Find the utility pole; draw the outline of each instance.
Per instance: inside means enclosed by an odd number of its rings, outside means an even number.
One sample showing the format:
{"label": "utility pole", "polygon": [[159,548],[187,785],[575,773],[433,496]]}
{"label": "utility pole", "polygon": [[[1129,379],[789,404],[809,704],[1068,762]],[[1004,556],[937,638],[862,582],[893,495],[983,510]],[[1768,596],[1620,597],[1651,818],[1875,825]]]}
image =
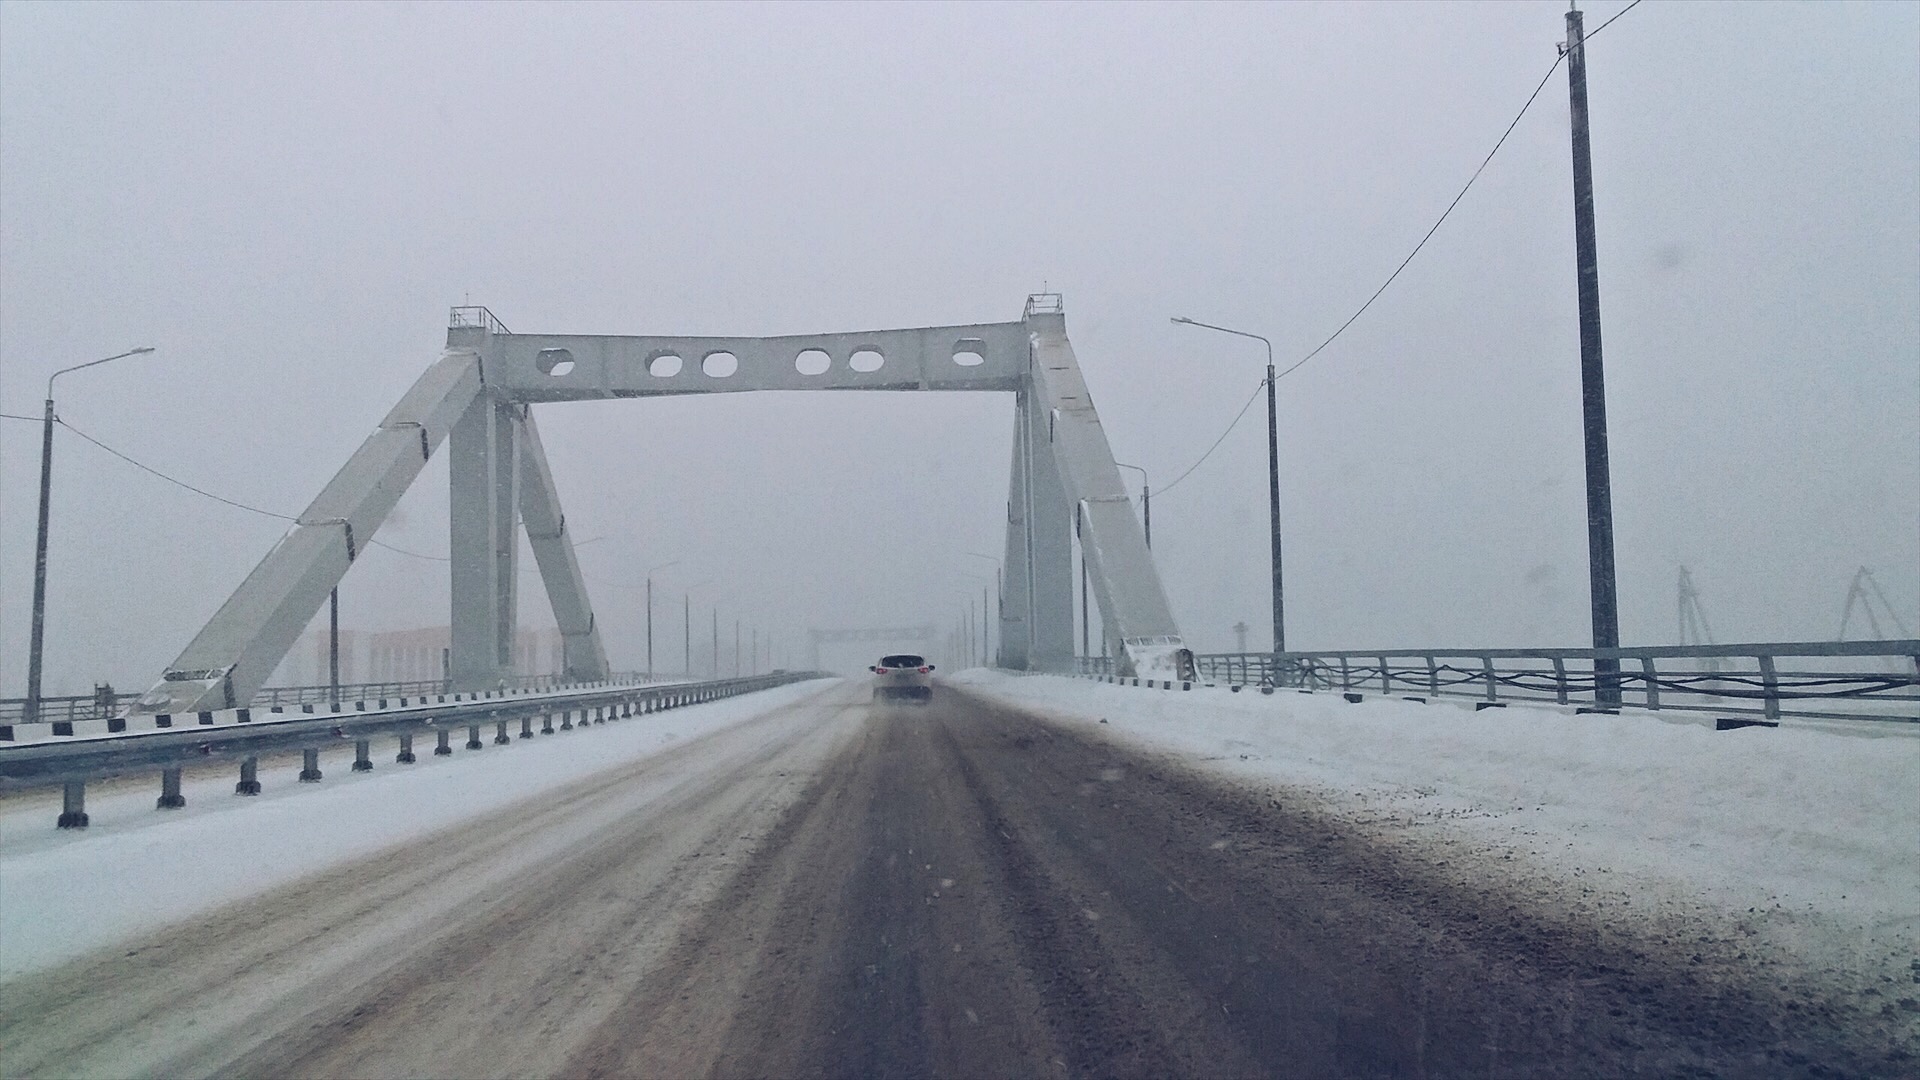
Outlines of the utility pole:
{"label": "utility pole", "polygon": [[339,660],[339,621],[338,590],[337,586],[330,591],[329,606],[329,671],[330,701],[338,701],[340,683]]}
{"label": "utility pole", "polygon": [[741,673],[741,621],[736,618],[734,649],[734,676],[739,677]]}
{"label": "utility pole", "polygon": [[683,598],[683,632],[684,636],[683,647],[683,670],[687,679],[692,680],[692,674],[690,644],[690,593]]}
{"label": "utility pole", "polygon": [[1272,633],[1274,654],[1285,652],[1280,498],[1278,476],[1276,378],[1270,343],[1268,343],[1268,363],[1266,369],[1268,432]]}
{"label": "utility pole", "polygon": [[712,677],[717,679],[719,668],[719,644],[717,610],[717,603],[713,610],[711,667],[712,665]]}
{"label": "utility pole", "polygon": [[[1583,415],[1587,495],[1592,635],[1594,649],[1618,649],[1619,632],[1605,401],[1589,119],[1582,12],[1574,8],[1566,14],[1567,39],[1564,46],[1569,76]],[[1603,658],[1594,660],[1596,705],[1618,707],[1621,701],[1618,658]]]}
{"label": "utility pole", "polygon": [[652,583],[650,575],[646,580],[645,587],[646,619],[646,654],[647,666],[646,677],[648,682],[652,682],[654,677],[653,626]]}
{"label": "utility pole", "polygon": [[1082,656],[1090,656],[1090,632],[1088,590],[1088,571],[1083,548],[1080,561],[1081,577],[1081,608],[1080,617],[1082,633],[1081,652]]}
{"label": "utility pole", "polygon": [[1281,523],[1278,474],[1276,379],[1271,341],[1262,335],[1201,322],[1185,317],[1174,317],[1171,321],[1177,324],[1198,326],[1236,336],[1260,340],[1265,347],[1267,359],[1265,384],[1267,393],[1270,555],[1273,653],[1285,652]]}
{"label": "utility pole", "polygon": [[51,464],[54,425],[57,421],[54,396],[54,382],[61,375],[132,356],[153,353],[154,347],[142,347],[101,359],[57,370],[48,378],[44,403],[42,452],[40,467],[35,569],[29,649],[27,697],[23,705],[22,720],[31,723],[40,719],[50,514]]}

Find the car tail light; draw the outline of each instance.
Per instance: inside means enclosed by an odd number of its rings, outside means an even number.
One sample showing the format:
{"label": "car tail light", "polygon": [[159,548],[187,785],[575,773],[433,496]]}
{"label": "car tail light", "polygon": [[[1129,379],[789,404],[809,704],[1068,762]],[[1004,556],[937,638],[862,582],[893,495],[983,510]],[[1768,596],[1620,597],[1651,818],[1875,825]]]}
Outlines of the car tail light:
{"label": "car tail light", "polygon": [[930,674],[932,668],[929,666],[923,666],[918,669],[918,674]]}

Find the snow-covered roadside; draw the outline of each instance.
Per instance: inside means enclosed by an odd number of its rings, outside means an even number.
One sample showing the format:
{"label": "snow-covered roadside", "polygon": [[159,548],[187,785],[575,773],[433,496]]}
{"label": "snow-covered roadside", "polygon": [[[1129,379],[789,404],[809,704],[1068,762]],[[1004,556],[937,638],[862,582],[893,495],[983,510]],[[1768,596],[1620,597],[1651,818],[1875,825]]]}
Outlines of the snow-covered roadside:
{"label": "snow-covered roadside", "polygon": [[1920,737],[1864,738],[1788,727],[1725,731],[1632,715],[1571,717],[1550,709],[1515,707],[1474,712],[1470,702],[1425,704],[1369,697],[1356,705],[1336,693],[1230,693],[1224,688],[1158,691],[1051,676],[1018,677],[976,670],[954,676],[956,685],[1194,763],[1257,787],[1309,792],[1350,818],[1414,843],[1442,846],[1456,871],[1480,873],[1499,862],[1503,876],[1531,881],[1571,908],[1641,916],[1719,921],[1734,939],[1774,943],[1794,967],[1852,984],[1895,982],[1888,1005],[1919,997],[1920,948]]}
{"label": "snow-covered roadside", "polygon": [[373,773],[351,773],[342,761],[318,786],[275,782],[263,771],[266,790],[257,798],[233,798],[231,775],[188,785],[188,807],[165,813],[152,811],[153,790],[117,792],[111,799],[145,804],[144,814],[116,813],[105,804],[85,832],[57,832],[43,807],[15,807],[0,818],[0,978],[10,978],[237,899],[256,894],[660,752],[810,698],[834,684],[813,681],[593,727],[586,731],[438,758],[427,749],[412,767],[381,763]]}

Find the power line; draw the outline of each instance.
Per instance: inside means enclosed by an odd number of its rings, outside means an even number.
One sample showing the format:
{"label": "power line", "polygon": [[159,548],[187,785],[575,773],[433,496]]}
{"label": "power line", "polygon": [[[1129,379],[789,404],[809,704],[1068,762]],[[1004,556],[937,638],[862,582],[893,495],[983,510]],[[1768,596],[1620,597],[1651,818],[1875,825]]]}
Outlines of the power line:
{"label": "power line", "polygon": [[[63,419],[56,417],[56,423],[103,451],[155,477],[188,491],[241,510],[282,521],[300,524],[299,518],[250,505],[203,489],[153,468],[92,437]],[[451,558],[412,551],[377,539],[370,539],[367,543],[406,556],[431,561],[448,562]]]}
{"label": "power line", "polygon": [[199,495],[242,510],[280,520],[298,523],[298,518],[257,507],[218,495],[161,472],[101,442],[64,420],[56,417],[55,422],[92,445],[125,462],[164,481]]}
{"label": "power line", "polygon": [[[1564,53],[1555,59],[1513,119],[1465,184],[1409,254],[1359,308],[1326,339],[1305,356],[1280,373],[1281,378],[1308,362],[1329,346],[1363,315],[1397,278],[1420,252],[1458,205],[1508,139],[1565,58]],[[1635,0],[1584,37],[1583,42],[1589,40],[1638,5],[1643,0]]]}
{"label": "power line", "polygon": [[1256,386],[1253,393],[1223,432],[1196,462],[1172,481],[1161,488],[1158,493],[1163,495],[1189,476],[1205,462],[1238,424],[1266,384],[1264,377]]}
{"label": "power line", "polygon": [[[1364,314],[1420,252],[1468,192],[1532,106],[1554,73],[1564,61],[1564,54],[1555,59],[1513,119],[1462,188],[1409,254],[1355,312],[1330,336],[1305,356],[1277,374],[1274,378],[1283,378],[1320,354]],[[1197,461],[1171,483],[1159,490],[1163,495],[1205,462],[1243,418],[1254,398],[1250,398],[1221,435]],[[1627,6],[1583,37],[1583,45],[1644,1],[1633,0]]]}

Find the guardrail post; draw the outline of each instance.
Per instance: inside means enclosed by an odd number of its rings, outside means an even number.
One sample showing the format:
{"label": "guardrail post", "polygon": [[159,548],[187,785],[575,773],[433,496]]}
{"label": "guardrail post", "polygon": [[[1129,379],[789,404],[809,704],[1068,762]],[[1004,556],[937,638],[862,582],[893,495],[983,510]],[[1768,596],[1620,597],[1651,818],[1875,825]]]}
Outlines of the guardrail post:
{"label": "guardrail post", "polygon": [[401,764],[412,764],[417,760],[413,750],[413,742],[414,736],[410,734],[402,734],[399,738],[400,748],[395,760]]}
{"label": "guardrail post", "polygon": [[319,748],[308,748],[303,750],[303,767],[298,777],[300,782],[319,782],[322,778],[322,773],[319,767]]}
{"label": "guardrail post", "polygon": [[1556,700],[1558,704],[1565,705],[1569,701],[1564,658],[1557,656],[1553,658],[1556,687]]}
{"label": "guardrail post", "polygon": [[1769,654],[1763,654],[1757,657],[1762,678],[1765,696],[1764,701],[1764,714],[1766,718],[1777,720],[1781,714],[1778,693],[1778,682],[1773,657]]}
{"label": "guardrail post", "polygon": [[240,768],[240,777],[236,785],[235,794],[241,796],[254,796],[261,793],[261,785],[257,778],[258,758],[254,756],[248,756],[242,760]]}
{"label": "guardrail post", "polygon": [[512,740],[508,733],[507,724],[506,720],[497,721],[495,737],[493,741],[496,745],[505,745],[510,744]]}
{"label": "guardrail post", "polygon": [[173,809],[185,807],[185,800],[181,790],[182,769],[178,767],[162,769],[161,781],[162,790],[156,804],[156,809]]}
{"label": "guardrail post", "polygon": [[572,709],[561,710],[562,722],[560,726],[561,731],[572,730],[574,726],[572,719]]}
{"label": "guardrail post", "polygon": [[1657,710],[1661,708],[1655,663],[1653,657],[1643,657],[1641,661],[1643,676],[1645,683],[1645,706],[1651,710]]}
{"label": "guardrail post", "polygon": [[57,821],[57,827],[63,829],[86,828],[90,822],[85,811],[85,782],[81,780],[69,780],[63,784],[63,809]]}
{"label": "guardrail post", "polygon": [[450,731],[442,727],[437,733],[437,742],[434,752],[435,756],[447,756],[452,754],[452,749],[450,745]]}
{"label": "guardrail post", "polygon": [[1486,700],[1491,701],[1497,700],[1497,680],[1491,655],[1486,655],[1481,657],[1483,662],[1483,674],[1486,684]]}
{"label": "guardrail post", "polygon": [[1391,677],[1388,658],[1384,656],[1377,657],[1380,663],[1381,683],[1382,694],[1391,694]]}
{"label": "guardrail post", "polygon": [[553,724],[553,717],[551,713],[543,713],[541,717],[542,723],[541,734],[546,735],[550,735],[556,733]]}
{"label": "guardrail post", "polygon": [[521,729],[518,737],[524,739],[529,739],[533,737],[532,722],[533,716],[530,714],[521,718]]}
{"label": "guardrail post", "polygon": [[1342,687],[1343,691],[1352,691],[1349,669],[1349,662],[1347,656],[1341,655],[1341,671]]}
{"label": "guardrail post", "polygon": [[468,727],[468,733],[469,737],[467,742],[465,748],[469,750],[478,750],[483,749],[483,744],[480,738],[480,725],[475,724]]}
{"label": "guardrail post", "polygon": [[355,747],[356,755],[352,767],[352,771],[359,772],[373,771],[373,764],[370,757],[371,745],[371,739],[356,740]]}
{"label": "guardrail post", "polygon": [[1438,670],[1436,659],[1433,655],[1426,656],[1429,674],[1429,693],[1433,696],[1438,696],[1440,692]]}

